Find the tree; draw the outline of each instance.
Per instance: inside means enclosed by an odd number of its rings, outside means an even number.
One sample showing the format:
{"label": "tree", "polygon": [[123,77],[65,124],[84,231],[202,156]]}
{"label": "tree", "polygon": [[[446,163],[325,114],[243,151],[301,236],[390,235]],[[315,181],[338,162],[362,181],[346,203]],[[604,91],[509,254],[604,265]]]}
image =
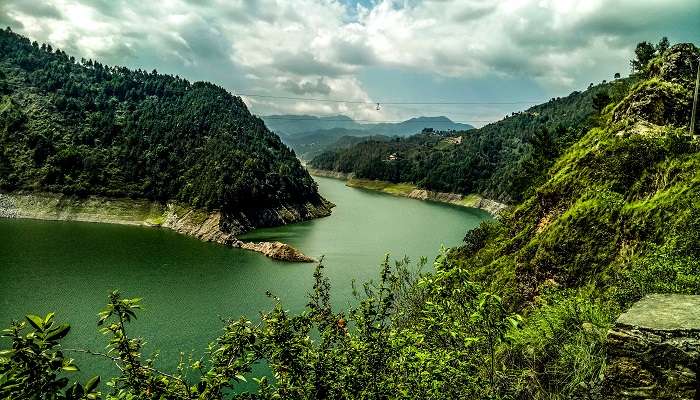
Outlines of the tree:
{"label": "tree", "polygon": [[644,42],[638,43],[635,50],[636,59],[630,61],[633,71],[634,72],[638,72],[643,70],[649,62],[655,56],[656,50],[653,45],[645,41]]}
{"label": "tree", "polygon": [[594,109],[599,113],[610,103],[611,99],[608,93],[606,92],[600,92],[593,96],[592,100]]}
{"label": "tree", "polygon": [[70,385],[66,373],[73,373],[78,370],[73,359],[66,357],[60,342],[70,331],[69,324],[58,324],[54,322],[54,313],[50,313],[45,316],[27,315],[25,322],[13,322],[11,327],[2,331],[1,337],[5,338],[12,346],[7,350],[4,346],[0,352],[0,397],[12,399],[28,398],[37,399],[60,399],[71,400],[100,398],[97,389],[100,379],[97,375],[84,384],[76,382]]}
{"label": "tree", "polygon": [[614,79],[619,79],[621,76],[622,75],[618,72],[614,74]]}
{"label": "tree", "polygon": [[656,47],[656,50],[660,56],[662,54],[670,47],[670,44],[668,38],[664,36],[659,42]]}

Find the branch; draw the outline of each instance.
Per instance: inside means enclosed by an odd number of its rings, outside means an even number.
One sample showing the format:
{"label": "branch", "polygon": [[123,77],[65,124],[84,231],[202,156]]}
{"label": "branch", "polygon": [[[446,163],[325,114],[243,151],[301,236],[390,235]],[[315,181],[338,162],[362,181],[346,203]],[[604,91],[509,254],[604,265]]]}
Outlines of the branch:
{"label": "branch", "polygon": [[[63,351],[69,351],[83,353],[106,358],[112,360],[119,369],[123,372],[123,370],[119,363],[122,360],[117,357],[108,354],[97,352],[86,349],[82,349],[64,348]],[[187,382],[180,378],[171,374],[158,370],[149,366],[141,365],[139,367],[147,370],[169,378],[176,380],[189,389]]]}

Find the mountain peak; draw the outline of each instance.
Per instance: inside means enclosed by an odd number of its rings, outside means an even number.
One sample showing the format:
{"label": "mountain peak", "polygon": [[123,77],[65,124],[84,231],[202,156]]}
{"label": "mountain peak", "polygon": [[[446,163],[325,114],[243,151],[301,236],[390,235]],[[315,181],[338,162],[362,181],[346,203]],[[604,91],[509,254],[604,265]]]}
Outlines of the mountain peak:
{"label": "mountain peak", "polygon": [[425,116],[421,116],[417,117],[411,118],[408,120],[403,122],[410,122],[408,121],[415,122],[429,122],[436,123],[434,122],[447,123],[453,123],[453,121],[447,117],[445,116],[437,116],[433,117]]}

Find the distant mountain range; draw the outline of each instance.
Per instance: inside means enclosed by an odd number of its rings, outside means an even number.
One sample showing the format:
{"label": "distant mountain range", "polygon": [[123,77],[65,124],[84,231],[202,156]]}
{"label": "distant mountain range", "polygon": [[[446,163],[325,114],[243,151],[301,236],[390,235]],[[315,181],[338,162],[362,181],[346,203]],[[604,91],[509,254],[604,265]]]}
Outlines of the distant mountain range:
{"label": "distant mountain range", "polygon": [[282,137],[292,137],[296,135],[309,133],[321,130],[333,130],[340,128],[349,130],[344,134],[353,136],[366,135],[407,136],[421,132],[425,128],[431,128],[435,130],[445,131],[452,130],[461,131],[473,129],[472,125],[454,122],[445,116],[431,117],[419,117],[396,123],[360,123],[347,116],[342,115],[319,117],[308,115],[270,115],[262,117],[268,128]]}

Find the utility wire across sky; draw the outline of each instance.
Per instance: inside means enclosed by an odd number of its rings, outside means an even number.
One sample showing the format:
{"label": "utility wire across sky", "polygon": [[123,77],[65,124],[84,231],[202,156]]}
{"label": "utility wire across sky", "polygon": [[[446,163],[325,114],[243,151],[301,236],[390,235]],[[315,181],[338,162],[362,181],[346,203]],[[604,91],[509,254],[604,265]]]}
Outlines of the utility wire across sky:
{"label": "utility wire across sky", "polygon": [[[310,121],[333,122],[359,122],[382,123],[406,123],[425,124],[425,121],[397,120],[378,120],[356,119],[334,119],[323,117],[318,117],[300,118],[289,116],[264,116],[261,118],[268,120],[279,120],[302,121]],[[451,122],[460,123],[466,123],[477,122],[486,123],[495,122],[492,120],[476,120],[462,121],[450,120]]]}
{"label": "utility wire across sky", "polygon": [[[356,104],[377,106],[377,110],[380,110],[382,105],[519,105],[538,104],[542,101],[434,101],[430,102],[410,101],[374,101],[331,99],[285,96],[268,95],[252,93],[234,92],[236,96],[246,97],[272,99],[300,101],[308,101],[334,103]],[[424,121],[392,120],[385,120],[353,119],[356,122],[381,123],[409,123],[424,124]],[[302,118],[291,116],[281,115],[279,116],[268,116],[264,119],[275,120],[284,120],[305,121],[316,120],[323,117],[316,117]],[[466,120],[452,120],[452,122],[469,124],[474,123],[491,123],[496,121],[493,119],[488,120],[478,119],[470,119]],[[330,119],[327,117],[322,119],[325,122],[349,122],[348,120],[342,119]],[[451,112],[442,112],[449,114],[454,114]]]}
{"label": "utility wire across sky", "polygon": [[439,101],[429,102],[407,101],[371,101],[353,100],[327,99],[303,97],[278,96],[235,92],[235,95],[249,97],[265,98],[289,100],[307,101],[354,104],[364,104],[373,105],[377,104],[384,105],[506,105],[529,104],[537,104],[543,101]]}

